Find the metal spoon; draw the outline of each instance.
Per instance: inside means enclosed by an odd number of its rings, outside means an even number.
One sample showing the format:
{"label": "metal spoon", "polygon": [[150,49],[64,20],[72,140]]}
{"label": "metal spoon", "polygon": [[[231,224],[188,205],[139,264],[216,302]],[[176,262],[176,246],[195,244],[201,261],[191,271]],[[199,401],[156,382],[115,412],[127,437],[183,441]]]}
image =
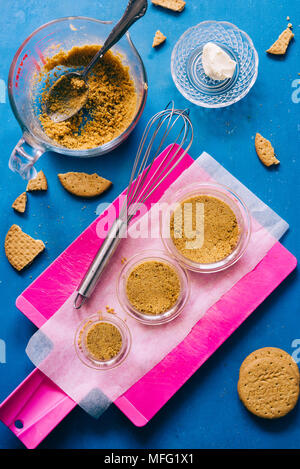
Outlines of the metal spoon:
{"label": "metal spoon", "polygon": [[45,104],[45,110],[53,122],[62,122],[76,114],[87,102],[89,88],[86,80],[89,73],[95,65],[114,44],[118,42],[134,22],[145,15],[148,5],[146,0],[129,0],[125,13],[117,24],[113,29],[102,47],[82,72],[70,72],[60,77],[51,87]]}

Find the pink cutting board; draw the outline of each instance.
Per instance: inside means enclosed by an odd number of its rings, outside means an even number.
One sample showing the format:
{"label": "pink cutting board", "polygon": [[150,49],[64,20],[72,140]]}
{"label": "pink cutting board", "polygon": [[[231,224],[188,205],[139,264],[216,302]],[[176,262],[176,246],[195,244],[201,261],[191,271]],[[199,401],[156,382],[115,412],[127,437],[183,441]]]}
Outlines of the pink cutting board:
{"label": "pink cutting board", "polygon": [[[123,395],[115,401],[115,405],[137,426],[144,426],[171,397],[256,308],[289,274],[297,266],[296,258],[279,243],[276,243],[263,260],[216,303],[195,326],[185,340],[174,349],[157,365]],[[0,418],[28,448],[35,448],[77,404],[73,401],[41,372],[36,368],[0,406]],[[19,296],[16,303],[18,307],[38,328],[59,309],[76,287],[102,242],[95,234],[96,220]],[[193,163],[193,159],[187,154],[174,171],[166,180],[161,188],[149,202],[149,204],[158,200],[169,185],[187,168]],[[63,294],[60,287],[62,282],[66,286]]]}

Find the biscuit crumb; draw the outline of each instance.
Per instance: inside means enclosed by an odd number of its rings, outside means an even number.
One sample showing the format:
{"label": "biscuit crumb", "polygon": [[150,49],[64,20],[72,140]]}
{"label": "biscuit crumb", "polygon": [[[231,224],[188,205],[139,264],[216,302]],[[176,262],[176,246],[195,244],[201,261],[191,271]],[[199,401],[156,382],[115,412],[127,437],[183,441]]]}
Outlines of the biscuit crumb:
{"label": "biscuit crumb", "polygon": [[128,277],[126,285],[126,291],[127,297],[132,306],[143,314],[152,315],[159,315],[171,309],[177,302],[181,289],[179,276],[174,268],[164,262],[156,261],[146,261],[139,264],[133,268]]}
{"label": "biscuit crumb", "polygon": [[169,9],[176,12],[182,12],[185,7],[186,3],[185,1],[181,0],[152,0],[152,4],[156,6],[159,6],[164,8]]}
{"label": "biscuit crumb", "polygon": [[32,192],[30,191],[46,191],[48,187],[46,177],[43,171],[39,171],[36,177],[28,181],[28,182],[27,186],[26,191]]}
{"label": "biscuit crumb", "polygon": [[255,139],[255,148],[258,156],[264,165],[268,167],[272,165],[276,165],[280,163],[280,162],[275,156],[274,148],[273,147],[270,141],[263,137],[261,134],[257,133]]}
{"label": "biscuit crumb", "polygon": [[117,327],[111,324],[105,322],[101,322],[95,324],[91,326],[86,335],[85,344],[87,349],[94,359],[101,361],[108,361],[117,356],[120,351],[122,347],[122,337],[120,332]]}
{"label": "biscuit crumb", "polygon": [[[232,253],[238,242],[240,231],[235,213],[228,204],[218,198],[206,195],[198,195],[185,200],[177,207],[171,217],[170,224],[170,233],[173,244],[180,254],[196,263],[207,264],[218,262],[224,259]],[[203,240],[199,239],[201,243],[199,247],[189,245],[197,242],[196,233],[203,226]],[[203,205],[203,220],[199,218],[197,208]]]}
{"label": "biscuit crumb", "polygon": [[7,233],[5,240],[5,250],[6,256],[11,265],[17,270],[20,271],[27,266],[32,263],[36,256],[40,253],[45,249],[44,243],[40,240],[33,239],[32,237],[22,231],[22,230],[18,225],[13,224]]}
{"label": "biscuit crumb", "polygon": [[27,200],[27,196],[26,192],[23,192],[23,193],[19,195],[13,203],[12,206],[12,208],[20,213],[24,213],[26,208]]}
{"label": "biscuit crumb", "polygon": [[161,31],[157,30],[154,37],[152,46],[153,48],[157,47],[166,41],[166,37]]}
{"label": "biscuit crumb", "polygon": [[288,26],[280,35],[276,41],[274,43],[266,52],[270,54],[277,55],[283,55],[285,54],[291,40],[294,36],[294,35],[290,28]]}
{"label": "biscuit crumb", "polygon": [[67,172],[69,173],[58,174],[58,177],[63,187],[69,192],[79,197],[94,197],[100,195],[110,187],[112,183],[108,180],[100,176],[95,173],[90,175],[90,174],[78,172]]}
{"label": "biscuit crumb", "polygon": [[[66,121],[60,122],[54,122],[44,111],[39,117],[43,130],[52,141],[61,146],[72,149],[81,150],[95,148],[103,145],[118,137],[129,127],[135,117],[137,102],[137,95],[134,82],[129,71],[129,67],[123,64],[121,56],[108,51],[99,63],[94,66],[93,73],[89,74],[87,81],[89,88],[89,98],[83,109]],[[42,107],[47,98],[52,74],[60,67],[66,67],[72,69],[86,66],[101,48],[101,45],[89,45],[75,46],[68,51],[59,50],[54,56],[46,58],[46,62],[37,78],[37,82],[42,80],[45,84],[40,98]]]}

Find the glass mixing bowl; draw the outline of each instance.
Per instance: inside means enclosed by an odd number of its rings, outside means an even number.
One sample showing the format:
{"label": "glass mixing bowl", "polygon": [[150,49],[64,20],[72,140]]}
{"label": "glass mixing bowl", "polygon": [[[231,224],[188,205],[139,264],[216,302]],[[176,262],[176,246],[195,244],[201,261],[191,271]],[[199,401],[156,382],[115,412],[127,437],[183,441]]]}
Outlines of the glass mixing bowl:
{"label": "glass mixing bowl", "polygon": [[61,50],[68,51],[74,46],[81,46],[89,44],[103,44],[112,29],[112,23],[108,21],[102,21],[85,17],[67,17],[52,21],[42,26],[32,33],[22,44],[15,55],[10,68],[8,80],[8,89],[10,104],[24,134],[15,147],[10,157],[9,168],[28,180],[36,175],[34,164],[43,153],[49,150],[72,157],[90,157],[102,155],[114,149],[126,139],[135,127],[144,109],[148,89],[146,72],[142,60],[132,42],[128,33],[111,49],[114,54],[121,54],[122,63],[129,67],[130,74],[135,84],[137,96],[137,103],[135,115],[129,127],[116,138],[101,146],[86,150],[74,150],[63,147],[52,141],[43,131],[34,106],[35,96],[34,97],[35,76],[42,68],[46,58],[51,57]]}

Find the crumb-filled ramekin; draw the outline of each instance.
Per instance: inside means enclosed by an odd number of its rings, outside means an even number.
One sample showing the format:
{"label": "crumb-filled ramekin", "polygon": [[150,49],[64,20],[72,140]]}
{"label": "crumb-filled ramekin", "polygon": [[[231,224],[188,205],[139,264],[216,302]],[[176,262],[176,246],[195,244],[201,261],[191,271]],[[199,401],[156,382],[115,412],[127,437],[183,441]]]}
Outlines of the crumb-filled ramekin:
{"label": "crumb-filled ramekin", "polygon": [[[160,232],[162,240],[169,254],[175,257],[178,262],[186,268],[192,271],[202,273],[213,273],[221,271],[228,268],[237,262],[243,255],[247,247],[251,233],[251,220],[249,212],[246,206],[239,196],[228,188],[222,185],[213,183],[196,183],[180,190],[175,194],[169,202],[170,210],[162,212],[160,218]],[[206,197],[217,199],[227,205],[235,215],[238,227],[238,238],[235,246],[229,254],[225,257],[214,262],[202,263],[196,261],[184,255],[177,248],[174,243],[171,234],[170,225],[172,217],[178,207],[183,205],[186,201],[199,196],[208,196]],[[205,240],[205,231],[203,228],[203,236]],[[205,208],[203,215],[205,218]]]}
{"label": "crumb-filled ramekin", "polygon": [[[101,370],[105,370],[113,368],[121,364],[127,357],[131,347],[131,336],[130,331],[126,323],[115,314],[99,312],[87,318],[81,322],[77,329],[74,342],[76,352],[80,360],[89,367]],[[108,325],[118,331],[119,336],[121,339],[121,344],[119,352],[110,358],[105,360],[97,358],[90,350],[87,341],[88,336],[92,329],[99,325]]]}
{"label": "crumb-filled ramekin", "polygon": [[[139,253],[128,260],[121,270],[117,283],[117,294],[120,304],[131,317],[144,324],[149,325],[160,325],[173,320],[181,313],[188,300],[190,291],[190,285],[188,275],[184,267],[179,264],[173,257],[162,251],[157,251],[147,250]],[[147,263],[153,263],[151,262],[162,264],[168,267],[175,272],[178,278],[180,287],[177,299],[171,307],[159,314],[148,314],[140,310],[132,304],[128,297],[127,290],[128,280],[136,268]]]}

